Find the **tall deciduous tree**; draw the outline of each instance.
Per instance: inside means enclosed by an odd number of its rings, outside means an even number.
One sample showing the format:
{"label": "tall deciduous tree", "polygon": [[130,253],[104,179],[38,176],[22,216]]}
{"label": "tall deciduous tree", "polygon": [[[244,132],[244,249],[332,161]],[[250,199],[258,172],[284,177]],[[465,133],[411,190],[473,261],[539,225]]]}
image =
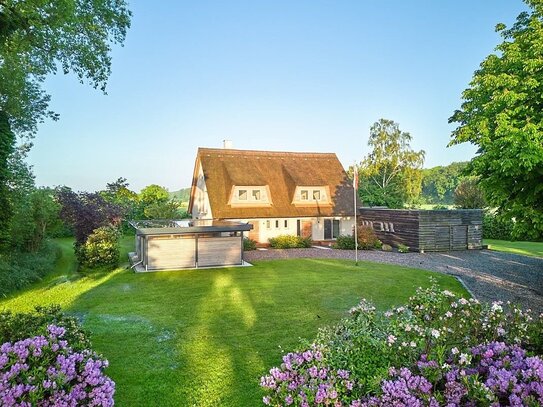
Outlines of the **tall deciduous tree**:
{"label": "tall deciduous tree", "polygon": [[412,138],[409,133],[401,131],[397,122],[381,118],[378,122],[374,123],[370,129],[370,135],[368,144],[372,151],[363,159],[360,168],[360,193],[363,203],[373,205],[383,205],[391,207],[400,207],[407,203],[411,203],[420,195],[422,175],[421,171],[424,161],[425,151],[413,151],[410,145]]}
{"label": "tall deciduous tree", "polygon": [[449,121],[458,125],[453,132],[451,144],[469,142],[479,147],[476,156],[469,165],[471,173],[480,177],[480,183],[490,204],[497,207],[502,214],[516,220],[515,234],[519,237],[537,238],[543,236],[543,0],[524,0],[531,10],[520,14],[511,28],[499,23],[496,28],[504,41],[496,47],[496,53],[489,55],[475,72],[469,88],[463,92],[463,102],[460,109],[454,112]]}
{"label": "tall deciduous tree", "polygon": [[5,231],[13,210],[10,206],[10,190],[7,186],[5,170],[10,156],[14,152],[15,136],[31,137],[35,134],[38,124],[48,118],[57,119],[57,115],[48,109],[50,97],[42,88],[42,83],[48,75],[57,73],[58,68],[65,74],[73,72],[82,83],[87,82],[105,92],[106,83],[111,71],[111,60],[110,53],[112,44],[124,42],[131,15],[125,0],[56,0],[52,1],[32,0],[0,0],[0,230]]}
{"label": "tall deciduous tree", "polygon": [[73,226],[76,242],[76,246],[81,246],[93,232],[97,228],[105,226],[119,226],[124,214],[122,207],[106,200],[98,193],[90,193],[84,192],[76,193],[64,186],[57,191],[57,198],[61,206],[60,213],[61,219],[67,223]]}
{"label": "tall deciduous tree", "polygon": [[40,87],[47,75],[56,73],[59,68],[65,73],[73,72],[83,84],[86,80],[94,87],[105,91],[106,83],[111,71],[111,44],[122,43],[130,24],[130,13],[125,0],[57,0],[53,1],[31,0],[3,0],[0,4],[0,110],[9,117],[11,129],[15,132],[35,132],[37,123],[48,117],[57,118],[48,108],[49,95]]}

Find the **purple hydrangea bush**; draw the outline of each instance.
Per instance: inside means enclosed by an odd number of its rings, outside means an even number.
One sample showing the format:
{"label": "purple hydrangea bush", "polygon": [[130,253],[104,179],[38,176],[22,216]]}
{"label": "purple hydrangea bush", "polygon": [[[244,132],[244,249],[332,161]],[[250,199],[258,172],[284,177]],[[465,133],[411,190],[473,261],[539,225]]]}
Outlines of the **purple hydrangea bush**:
{"label": "purple hydrangea bush", "polygon": [[0,405],[8,407],[13,406],[97,406],[112,406],[115,387],[114,382],[104,374],[104,369],[108,366],[108,362],[89,350],[74,351],[63,338],[66,332],[65,328],[54,325],[47,325],[47,335],[41,335],[14,342],[6,342],[0,346]]}
{"label": "purple hydrangea bush", "polygon": [[[319,359],[305,360],[303,351],[286,355],[281,366],[270,370],[270,374],[262,378],[261,385],[265,392],[264,403],[273,406],[296,405],[367,406],[456,406],[543,405],[539,393],[542,383],[540,371],[542,350],[543,314],[535,319],[529,310],[524,311],[514,306],[497,302],[491,304],[481,303],[477,300],[460,298],[451,292],[441,290],[434,284],[431,288],[421,289],[403,306],[380,313],[368,300],[363,300],[349,311],[350,316],[337,325],[321,329],[314,343],[302,345],[310,352],[319,349]],[[498,382],[497,369],[509,378],[511,388],[504,392],[504,382],[497,387],[491,383]],[[498,357],[490,369],[489,360],[480,355],[491,355]],[[321,377],[315,374],[315,369],[327,372]],[[330,388],[332,397],[324,397]]]}
{"label": "purple hydrangea bush", "polygon": [[534,407],[543,405],[543,360],[536,356],[528,357],[525,350],[516,345],[507,345],[502,342],[494,342],[489,344],[472,347],[469,353],[459,353],[456,348],[451,353],[450,364],[438,365],[435,361],[421,360],[413,370],[419,372],[413,373],[409,368],[391,369],[392,379],[383,381],[380,394],[360,402],[359,406],[364,407],[399,406],[446,406],[450,407],[471,406],[486,406],[497,407],[501,406]]}
{"label": "purple hydrangea bush", "polygon": [[284,356],[282,366],[272,368],[268,375],[261,377],[261,386],[270,393],[262,399],[265,405],[293,405],[305,407],[317,405],[343,406],[341,400],[349,397],[353,384],[349,377],[349,371],[332,369],[324,363],[321,350],[314,346],[302,353],[290,353]]}

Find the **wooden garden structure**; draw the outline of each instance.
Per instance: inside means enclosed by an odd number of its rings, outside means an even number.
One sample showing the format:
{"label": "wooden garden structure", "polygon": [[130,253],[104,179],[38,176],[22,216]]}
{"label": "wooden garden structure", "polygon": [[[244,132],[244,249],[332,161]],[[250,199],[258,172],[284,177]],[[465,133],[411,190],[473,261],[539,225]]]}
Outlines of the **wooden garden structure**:
{"label": "wooden garden structure", "polygon": [[209,267],[238,266],[243,265],[243,233],[252,229],[252,225],[239,222],[208,220],[148,220],[129,222],[136,230],[135,244],[136,250],[129,255],[135,271],[142,271],[186,269]]}
{"label": "wooden garden structure", "polygon": [[408,246],[410,250],[422,252],[429,251],[446,251],[476,249],[482,249],[482,210],[478,209],[462,210],[406,210],[371,208],[360,208],[358,212],[359,217],[358,222],[359,226],[371,226],[379,239],[384,243],[394,246],[401,244]]}

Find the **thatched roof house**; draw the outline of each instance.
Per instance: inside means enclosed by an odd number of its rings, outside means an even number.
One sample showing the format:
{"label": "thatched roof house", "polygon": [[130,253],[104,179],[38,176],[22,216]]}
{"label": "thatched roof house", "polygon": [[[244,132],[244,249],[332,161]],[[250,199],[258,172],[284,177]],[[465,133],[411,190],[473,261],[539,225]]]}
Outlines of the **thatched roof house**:
{"label": "thatched roof house", "polygon": [[333,240],[338,234],[349,233],[353,223],[354,208],[352,184],[335,154],[331,153],[314,153],[280,152],[199,148],[195,163],[189,207],[189,211],[195,219],[233,219],[251,222],[254,226],[250,236],[263,243],[270,237],[280,234],[312,235],[314,240]]}

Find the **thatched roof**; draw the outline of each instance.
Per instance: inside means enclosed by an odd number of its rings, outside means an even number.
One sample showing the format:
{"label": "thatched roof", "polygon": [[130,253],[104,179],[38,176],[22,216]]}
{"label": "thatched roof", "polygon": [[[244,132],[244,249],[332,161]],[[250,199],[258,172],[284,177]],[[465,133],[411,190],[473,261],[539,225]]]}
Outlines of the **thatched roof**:
{"label": "thatched roof", "polygon": [[[224,219],[332,216],[353,216],[353,191],[352,184],[335,154],[331,153],[304,153],[198,148],[189,209],[191,211],[200,163],[202,165],[213,218]],[[268,184],[273,205],[267,207],[231,207],[228,203],[233,186],[263,186]],[[292,204],[296,186],[329,186],[332,205],[305,207]]]}

